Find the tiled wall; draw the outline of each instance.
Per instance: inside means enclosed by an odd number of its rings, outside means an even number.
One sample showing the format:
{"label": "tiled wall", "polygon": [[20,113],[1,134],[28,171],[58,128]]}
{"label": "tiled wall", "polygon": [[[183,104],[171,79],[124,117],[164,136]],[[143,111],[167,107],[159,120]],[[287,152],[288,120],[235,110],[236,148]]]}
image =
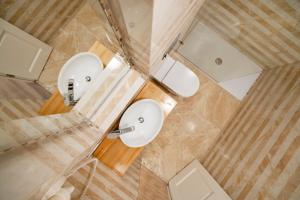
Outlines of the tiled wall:
{"label": "tiled wall", "polygon": [[177,1],[170,0],[166,0],[162,1],[158,0],[154,0],[153,9],[151,41],[151,48],[150,50],[148,71],[153,73],[157,71],[162,61],[163,56],[176,39],[179,34],[184,34],[186,29],[192,22],[197,12],[202,5],[205,0],[192,0],[188,1],[184,0],[175,0]]}
{"label": "tiled wall", "polygon": [[74,113],[68,113],[49,116],[45,116],[2,122],[0,124],[2,142],[1,148],[3,147],[0,157],[0,173],[1,177],[0,184],[0,199],[40,199],[51,185],[63,174],[69,174],[71,165],[72,166],[89,153],[94,148],[96,143],[102,135],[95,129],[86,123],[84,123],[82,118]]}
{"label": "tiled wall", "polygon": [[206,168],[212,175],[228,193],[234,199],[246,200],[257,199],[299,199],[300,193],[300,139],[300,64],[294,64],[278,68],[264,71],[262,75],[251,90],[249,95],[243,102],[241,107],[233,119],[222,133],[216,144],[212,148],[206,156],[200,159]]}
{"label": "tiled wall", "polygon": [[119,7],[121,11],[116,10],[118,15],[120,11],[124,17],[123,23],[126,23],[124,27],[126,30],[128,39],[125,42],[128,49],[130,55],[134,61],[134,64],[139,71],[143,71],[144,73],[148,73],[150,49],[151,47],[151,38],[152,22],[153,8],[154,0],[138,0],[140,1],[132,0],[119,0]]}
{"label": "tiled wall", "polygon": [[0,99],[47,99],[50,95],[51,94],[39,85],[31,81],[24,80],[12,78],[9,78],[4,76],[0,76]]}
{"label": "tiled wall", "polygon": [[75,13],[79,10],[86,0],[54,0],[50,1],[38,0],[16,0],[18,1],[2,0],[0,6],[0,17],[3,18],[23,30],[29,33],[35,37],[43,41],[47,42],[53,38],[57,33],[60,28],[69,20],[70,20]]}
{"label": "tiled wall", "polygon": [[[124,176],[120,176],[113,171],[109,168],[100,162],[98,162],[95,174],[84,198],[82,199],[89,200],[116,200],[114,199],[123,200],[168,200],[167,184],[161,180],[150,171],[141,165],[141,160],[137,159],[128,170]],[[77,199],[81,193],[82,189],[83,189],[88,178],[89,172],[92,170],[90,165],[84,167],[79,170],[74,174],[68,178],[68,182],[74,186],[75,186],[75,190],[72,194],[72,198]]]}
{"label": "tiled wall", "polygon": [[[112,200],[116,199],[121,200],[125,199],[128,200],[136,200],[138,196],[139,184],[140,186],[141,164],[140,159],[137,159],[129,169],[125,175],[121,177],[109,168],[100,162],[98,162],[96,170],[94,176],[85,196],[84,200]],[[72,194],[72,199],[77,199],[81,193],[89,176],[89,172],[91,171],[91,166],[87,165],[79,170],[68,178],[68,182],[73,185],[76,189]]]}
{"label": "tiled wall", "polygon": [[28,117],[33,117],[38,115],[38,111],[43,104],[50,95],[50,93],[43,88],[37,84],[29,81],[14,79],[0,76],[0,121],[8,121],[16,119],[20,119]]}
{"label": "tiled wall", "polygon": [[[84,150],[90,148],[100,136],[98,131],[92,130],[90,126],[83,122],[83,118],[73,113],[69,113],[61,115],[39,116],[37,112],[48,97],[50,93],[35,83],[29,81],[13,79],[0,76],[0,133],[1,137],[0,158],[0,174],[1,178],[0,183],[0,198],[5,199],[40,199],[43,192],[39,193],[37,191],[41,185],[45,186],[50,183],[59,173],[63,173],[67,166],[75,160],[79,159]],[[30,198],[32,194],[37,198]]]}
{"label": "tiled wall", "polygon": [[263,68],[271,68],[294,62],[300,60],[300,5],[299,1],[271,0],[229,1],[231,0],[207,0],[198,13],[198,20],[208,26],[213,30],[220,34],[220,35],[243,53],[249,57]]}
{"label": "tiled wall", "polygon": [[166,200],[170,199],[168,194],[168,190],[166,182],[163,181],[149,170],[143,166],[142,165],[140,172],[140,180],[139,193],[138,200]]}

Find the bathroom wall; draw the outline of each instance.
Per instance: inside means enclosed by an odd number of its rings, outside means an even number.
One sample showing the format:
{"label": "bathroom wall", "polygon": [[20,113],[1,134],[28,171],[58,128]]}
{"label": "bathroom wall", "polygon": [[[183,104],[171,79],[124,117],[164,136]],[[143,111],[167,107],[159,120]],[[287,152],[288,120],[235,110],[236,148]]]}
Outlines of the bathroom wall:
{"label": "bathroom wall", "polygon": [[73,16],[81,7],[87,0],[55,0],[51,1],[35,0],[16,0],[18,1],[2,0],[0,6],[0,17],[6,20],[39,39],[47,43],[49,41],[57,34],[58,30],[64,26]]}
{"label": "bathroom wall", "polygon": [[192,22],[197,12],[203,4],[204,0],[193,0],[189,1],[183,0],[166,0],[162,1],[158,0],[154,0],[153,9],[152,26],[150,55],[149,66],[148,72],[156,72],[158,69],[162,58],[164,54],[168,49],[180,33],[183,34],[186,29]]}
{"label": "bathroom wall", "polygon": [[273,69],[265,70],[253,87],[247,97],[242,103],[241,107],[217,140],[216,144],[212,145],[206,156],[199,158],[206,168],[216,180],[228,193],[234,199],[248,200],[255,199],[299,199],[300,193],[300,162],[300,88],[300,63],[287,65]]}
{"label": "bathroom wall", "polygon": [[[138,158],[128,170],[124,176],[120,176],[112,170],[100,162],[98,162],[96,170],[93,178],[91,183],[88,188],[85,199],[93,200],[97,200],[101,199],[106,200],[116,199],[121,200],[121,199],[132,200],[137,200],[139,193],[140,182],[141,176],[141,162]],[[84,188],[89,177],[89,173],[90,173],[92,169],[90,165],[87,165],[82,168],[72,175],[68,180],[69,183],[75,186],[75,190],[72,194],[72,199],[77,199],[82,192],[83,187]]]}
{"label": "bathroom wall", "polygon": [[102,134],[94,128],[84,121],[84,119],[75,113],[70,113],[47,116],[40,116],[33,118],[20,119],[11,121],[1,122],[0,127],[1,131],[2,145],[3,150],[0,157],[0,199],[41,199],[45,192],[53,183],[59,177],[70,172],[70,167],[72,166],[89,153]]}
{"label": "bathroom wall", "polygon": [[133,0],[118,0],[113,3],[119,6],[112,6],[117,8],[115,10],[119,9],[115,15],[122,15],[123,19],[120,23],[124,23],[125,27],[121,27],[123,34],[123,39],[127,45],[126,46],[134,62],[136,69],[146,74],[150,74],[150,71],[156,71],[166,50],[170,47],[172,43],[176,38],[179,33],[183,33],[191,23],[204,0],[194,0],[190,1],[180,0],[166,0],[162,1],[158,0],[142,0],[137,2]]}
{"label": "bathroom wall", "polygon": [[[48,98],[49,96],[49,92],[48,92],[38,84],[31,81],[12,78],[7,77],[3,76],[0,76],[0,99],[41,99]],[[20,87],[21,88],[23,89],[21,91]]]}
{"label": "bathroom wall", "polygon": [[[141,159],[137,159],[127,171],[124,176],[120,176],[112,170],[100,162],[98,162],[95,174],[90,185],[89,186],[86,195],[84,199],[95,200],[103,199],[134,200],[168,200],[167,184],[161,180],[150,171],[141,165]],[[77,199],[85,185],[88,178],[88,176],[91,171],[91,166],[87,165],[82,168],[66,180],[71,184],[75,186],[75,190],[72,194],[72,199]]]}
{"label": "bathroom wall", "polygon": [[[132,0],[118,0],[120,6],[119,7],[121,11],[123,17],[123,21],[125,24],[126,31],[129,39],[125,41],[127,45],[129,53],[132,58],[134,62],[135,68],[147,74],[149,66],[149,57],[150,53],[151,41],[153,10],[153,6],[154,2],[153,0],[138,0],[140,1]],[[116,14],[120,15],[119,13]]]}
{"label": "bathroom wall", "polygon": [[15,79],[2,76],[0,76],[0,121],[8,121],[16,119],[20,119],[29,117],[33,117],[38,115],[38,111],[45,101],[50,97],[50,93],[43,88],[39,85],[30,81],[22,80]]}
{"label": "bathroom wall", "polygon": [[300,2],[296,0],[285,1],[283,0],[270,0],[258,1],[254,0],[248,1],[211,0],[204,3],[197,15],[200,22],[203,23],[219,34],[232,45],[254,61],[263,68],[268,69],[295,62],[300,60],[300,38],[299,34],[300,28],[300,23],[299,18],[300,14]]}
{"label": "bathroom wall", "polygon": [[[96,137],[90,138],[84,138],[89,135],[90,127],[84,130],[85,125],[79,123],[83,120],[80,116],[73,113],[61,115],[47,116],[38,116],[38,111],[43,103],[49,98],[50,93],[36,83],[28,81],[9,78],[0,76],[0,133],[1,137],[0,176],[0,199],[23,199],[27,197],[31,200],[30,196],[38,194],[37,191],[41,185],[48,181],[55,174],[62,173],[70,159],[81,152],[88,147],[89,143],[94,143]],[[61,133],[61,138],[54,137],[52,136]],[[65,134],[60,131],[65,130],[70,134]],[[50,139],[44,137],[52,135]],[[43,138],[43,140],[37,141],[38,138]],[[71,142],[66,145],[66,141]],[[71,126],[75,129],[70,130]],[[94,131],[94,134],[99,132]],[[79,134],[84,133],[84,136]]]}
{"label": "bathroom wall", "polygon": [[170,199],[169,197],[167,183],[163,181],[149,170],[143,166],[142,165],[140,172],[140,180],[139,193],[138,200],[166,200]]}

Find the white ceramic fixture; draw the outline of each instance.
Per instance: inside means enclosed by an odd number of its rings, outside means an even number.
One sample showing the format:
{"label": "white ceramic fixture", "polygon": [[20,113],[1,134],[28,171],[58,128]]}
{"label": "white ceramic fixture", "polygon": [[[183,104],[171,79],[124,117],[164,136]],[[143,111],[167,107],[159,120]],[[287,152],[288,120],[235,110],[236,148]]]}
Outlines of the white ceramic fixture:
{"label": "white ceramic fixture", "polygon": [[192,200],[232,200],[208,172],[201,164],[197,159],[196,159],[187,166],[173,177],[169,182],[169,189],[170,195],[172,200],[181,200],[185,199]]}
{"label": "white ceramic fixture", "polygon": [[184,97],[188,97],[192,96],[198,91],[200,84],[199,78],[197,77],[198,76],[183,64],[180,62],[175,60],[169,56],[167,56],[160,67],[158,71],[154,74],[153,75],[154,78],[165,86],[172,92],[180,96]]}
{"label": "white ceramic fixture", "polygon": [[231,80],[243,77],[252,74],[260,72],[261,68],[254,62],[225,40],[207,26],[199,22],[195,24],[193,28],[184,41],[184,44],[179,47],[178,52],[200,69],[206,73],[211,77],[218,82],[222,82]]}
{"label": "white ceramic fixture", "polygon": [[78,100],[84,93],[87,89],[90,84],[95,78],[103,69],[103,64],[97,55],[89,52],[83,52],[75,55],[68,60],[63,66],[59,74],[58,81],[58,88],[60,92],[63,96],[68,92],[68,83],[69,79],[74,79],[74,100]]}
{"label": "white ceramic fixture", "polygon": [[150,99],[144,99],[136,102],[131,105],[125,112],[122,117],[120,121],[119,127],[120,129],[132,126],[134,126],[135,130],[131,132],[121,135],[120,138],[123,143],[130,147],[141,147],[146,145],[152,141],[158,134],[162,127],[164,118],[164,114],[162,109],[159,104],[155,101]]}
{"label": "white ceramic fixture", "polygon": [[235,79],[230,80],[222,82],[219,82],[218,85],[219,85],[230,93],[234,96],[239,100],[241,100],[245,97],[247,93],[260,75],[261,73],[262,72],[257,72],[259,73],[252,74]]}

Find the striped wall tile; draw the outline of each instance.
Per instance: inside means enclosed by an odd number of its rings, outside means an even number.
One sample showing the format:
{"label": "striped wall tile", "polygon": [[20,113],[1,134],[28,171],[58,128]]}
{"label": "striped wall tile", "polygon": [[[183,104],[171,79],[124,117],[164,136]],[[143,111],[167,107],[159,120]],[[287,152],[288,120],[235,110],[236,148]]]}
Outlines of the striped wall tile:
{"label": "striped wall tile", "polygon": [[[3,121],[0,125],[1,147],[5,147],[4,142],[14,148],[0,154],[0,199],[40,199],[57,178],[63,175],[67,175],[72,167],[74,165],[85,156],[90,155],[97,143],[99,143],[103,135],[98,131],[85,122],[74,112],[65,114],[41,117],[29,118],[18,120],[14,120],[9,123]],[[10,136],[9,140],[3,136]],[[15,183],[21,183],[20,187]],[[26,182],[26,188],[24,185]]]}
{"label": "striped wall tile", "polygon": [[138,200],[154,200],[152,199],[159,200],[168,200],[170,199],[168,190],[167,183],[165,182],[145,167],[143,165],[141,168],[140,180],[139,193]]}
{"label": "striped wall tile", "polygon": [[57,33],[60,28],[64,26],[81,7],[87,0],[55,0],[51,1],[35,0],[20,0],[16,1],[2,0],[0,6],[0,17],[4,19],[37,38],[45,42],[50,41]]}
{"label": "striped wall tile", "polygon": [[46,90],[42,87],[36,83],[29,81],[11,78],[0,76],[0,99],[39,99],[37,100],[43,99],[47,99],[49,98],[51,94]]}
{"label": "striped wall tile", "polygon": [[[190,26],[197,13],[199,9],[203,6],[204,0],[189,0],[191,1],[180,0],[175,3],[171,1],[161,1],[155,2],[153,6],[152,23],[151,46],[148,57],[148,64],[149,68],[146,74],[153,74],[158,71],[160,64],[161,66],[163,56],[169,49],[173,44],[178,36],[185,32],[188,26]],[[169,9],[170,6],[174,9]],[[136,49],[137,52],[140,49]]]}
{"label": "striped wall tile", "polygon": [[98,126],[101,131],[106,132],[113,123],[121,114],[125,109],[126,107],[142,87],[145,81],[140,75],[140,74],[133,70],[130,70],[124,77],[111,93],[109,97],[103,102],[103,104],[92,117],[91,120],[96,126]]}
{"label": "striped wall tile", "polygon": [[37,112],[50,94],[44,89],[37,84],[32,82],[4,77],[0,77],[0,157],[0,199],[40,199],[43,194],[56,178],[68,172],[68,168],[75,164],[83,157],[90,154],[103,135],[88,124],[84,122],[84,118],[74,112],[63,114],[44,116],[38,116]]}
{"label": "striped wall tile", "polygon": [[75,113],[69,113],[63,114],[63,118],[60,114],[46,116],[28,117],[21,119],[12,120],[0,122],[0,130],[1,134],[0,135],[1,139],[0,152],[6,152],[6,151],[19,146],[28,144],[45,138],[52,135],[58,135],[75,126],[76,125],[81,125],[82,122],[84,122],[84,118],[79,115]]}
{"label": "striped wall tile", "polygon": [[243,102],[237,113],[226,127],[215,145],[203,160],[204,165],[212,175],[228,193],[234,199],[292,199],[300,196],[299,188],[300,184],[299,178],[300,156],[300,75],[299,62],[274,69],[264,71],[262,75],[252,88],[247,97]]}
{"label": "striped wall tile", "polygon": [[50,97],[50,93],[46,90],[36,83],[29,81],[16,79],[0,76],[0,121],[6,121],[25,118],[30,117],[38,116],[38,111],[44,103],[46,99]]}
{"label": "striped wall tile", "polygon": [[38,111],[43,104],[44,104],[44,100],[36,99],[35,100],[31,99],[14,99],[8,100],[4,99],[0,99],[0,122],[3,121],[9,121],[11,120],[24,118],[38,116]]}
{"label": "striped wall tile", "polygon": [[[114,89],[114,88],[125,75],[129,72],[129,68],[127,67],[123,67],[123,64],[116,59],[113,58],[111,63],[103,71],[92,84],[89,89],[89,91],[84,94],[80,100],[76,105],[74,108],[77,111],[88,118],[90,118],[94,115],[97,110],[104,102],[106,98]],[[114,66],[116,67],[111,67]]]}
{"label": "striped wall tile", "polygon": [[[101,200],[136,200],[138,196],[139,183],[140,177],[141,164],[141,160],[137,159],[129,169],[124,176],[120,176],[100,162],[98,162],[95,174],[84,198],[82,199]],[[72,185],[76,188],[72,195],[72,199],[78,199],[84,187],[92,167],[88,165],[80,169],[74,174],[68,178],[68,183]]]}
{"label": "striped wall tile", "polygon": [[128,66],[116,57],[114,57],[103,71],[92,84],[88,92],[86,92],[74,108],[78,112],[84,116],[92,122],[101,132],[106,132],[113,123],[123,111],[142,86],[143,86],[145,81],[138,72],[128,68]]}
{"label": "striped wall tile", "polygon": [[216,32],[263,68],[271,68],[293,63],[300,60],[300,42],[299,15],[300,11],[297,2],[278,0],[268,0],[264,1],[250,0],[233,1],[227,0],[209,0],[211,1],[206,1],[199,11],[197,16],[197,20],[206,25]]}

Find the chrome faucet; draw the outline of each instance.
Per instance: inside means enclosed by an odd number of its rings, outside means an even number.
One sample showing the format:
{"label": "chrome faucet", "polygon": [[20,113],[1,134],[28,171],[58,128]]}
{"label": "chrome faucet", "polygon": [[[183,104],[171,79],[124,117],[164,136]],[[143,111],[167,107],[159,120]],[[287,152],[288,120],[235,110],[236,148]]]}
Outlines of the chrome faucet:
{"label": "chrome faucet", "polygon": [[119,137],[121,135],[127,133],[132,132],[136,129],[135,128],[134,126],[129,126],[131,127],[127,127],[122,129],[115,130],[111,132],[107,135],[109,139],[115,139]]}
{"label": "chrome faucet", "polygon": [[69,79],[68,82],[68,91],[65,95],[64,93],[64,103],[69,106],[72,106],[76,104],[78,102],[74,100],[74,79]]}

